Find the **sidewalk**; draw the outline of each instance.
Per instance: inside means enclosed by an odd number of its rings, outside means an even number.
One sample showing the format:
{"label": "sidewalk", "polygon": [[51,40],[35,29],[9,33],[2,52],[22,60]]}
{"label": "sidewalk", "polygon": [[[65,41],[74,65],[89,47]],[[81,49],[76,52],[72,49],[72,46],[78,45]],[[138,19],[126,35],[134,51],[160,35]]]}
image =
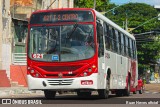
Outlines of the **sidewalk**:
{"label": "sidewalk", "polygon": [[29,92],[28,87],[0,87],[0,97],[7,96],[17,95],[22,94],[43,94],[43,92],[41,91],[30,91]]}
{"label": "sidewalk", "polygon": [[145,84],[145,91],[153,92],[157,92],[160,93],[160,83],[151,83],[149,84]]}

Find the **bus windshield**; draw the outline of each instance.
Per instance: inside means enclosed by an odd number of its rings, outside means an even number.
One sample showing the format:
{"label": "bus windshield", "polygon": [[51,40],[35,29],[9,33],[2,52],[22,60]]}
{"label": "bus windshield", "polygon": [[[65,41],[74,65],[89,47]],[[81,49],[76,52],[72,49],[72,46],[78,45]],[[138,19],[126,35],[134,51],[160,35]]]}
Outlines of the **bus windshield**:
{"label": "bus windshield", "polygon": [[29,57],[34,60],[41,61],[53,62],[57,61],[59,62],[70,61],[74,61],[86,59],[93,57],[93,56],[95,52],[95,46],[93,32],[93,25],[89,24],[80,24],[76,23],[74,24],[65,25],[53,26],[49,26],[35,27],[31,27],[30,31],[29,42]]}

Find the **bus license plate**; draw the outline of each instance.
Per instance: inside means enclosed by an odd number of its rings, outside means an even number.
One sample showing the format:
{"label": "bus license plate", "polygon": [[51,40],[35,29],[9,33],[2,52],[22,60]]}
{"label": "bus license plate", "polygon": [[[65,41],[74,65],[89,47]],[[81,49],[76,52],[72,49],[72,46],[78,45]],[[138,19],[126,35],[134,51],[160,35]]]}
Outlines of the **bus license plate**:
{"label": "bus license plate", "polygon": [[93,83],[93,81],[91,80],[81,80],[81,85],[92,85]]}

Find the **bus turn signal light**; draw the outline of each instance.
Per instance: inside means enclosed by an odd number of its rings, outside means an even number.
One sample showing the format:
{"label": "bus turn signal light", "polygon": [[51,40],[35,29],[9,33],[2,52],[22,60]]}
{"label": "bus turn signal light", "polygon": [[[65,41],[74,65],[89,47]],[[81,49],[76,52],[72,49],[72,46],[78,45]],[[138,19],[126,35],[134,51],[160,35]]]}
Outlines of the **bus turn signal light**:
{"label": "bus turn signal light", "polygon": [[29,73],[32,77],[41,78],[42,78],[41,74],[35,70],[33,69],[28,69]]}

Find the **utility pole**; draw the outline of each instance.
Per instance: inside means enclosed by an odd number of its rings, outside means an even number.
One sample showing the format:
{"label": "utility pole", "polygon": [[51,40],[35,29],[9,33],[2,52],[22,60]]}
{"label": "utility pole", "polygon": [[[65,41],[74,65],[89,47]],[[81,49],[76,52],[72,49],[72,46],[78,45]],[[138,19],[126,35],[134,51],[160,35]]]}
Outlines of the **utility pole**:
{"label": "utility pole", "polygon": [[125,30],[128,31],[128,11],[126,9],[126,17],[125,26]]}
{"label": "utility pole", "polygon": [[[3,27],[2,20],[2,11],[0,11],[0,70],[2,70],[2,28],[3,30],[2,25]],[[0,7],[2,10],[2,3],[0,3]]]}
{"label": "utility pole", "polygon": [[128,31],[128,18],[126,16],[125,26],[125,30]]}
{"label": "utility pole", "polygon": [[96,0],[94,0],[94,5],[93,9],[97,8],[96,7]]}

